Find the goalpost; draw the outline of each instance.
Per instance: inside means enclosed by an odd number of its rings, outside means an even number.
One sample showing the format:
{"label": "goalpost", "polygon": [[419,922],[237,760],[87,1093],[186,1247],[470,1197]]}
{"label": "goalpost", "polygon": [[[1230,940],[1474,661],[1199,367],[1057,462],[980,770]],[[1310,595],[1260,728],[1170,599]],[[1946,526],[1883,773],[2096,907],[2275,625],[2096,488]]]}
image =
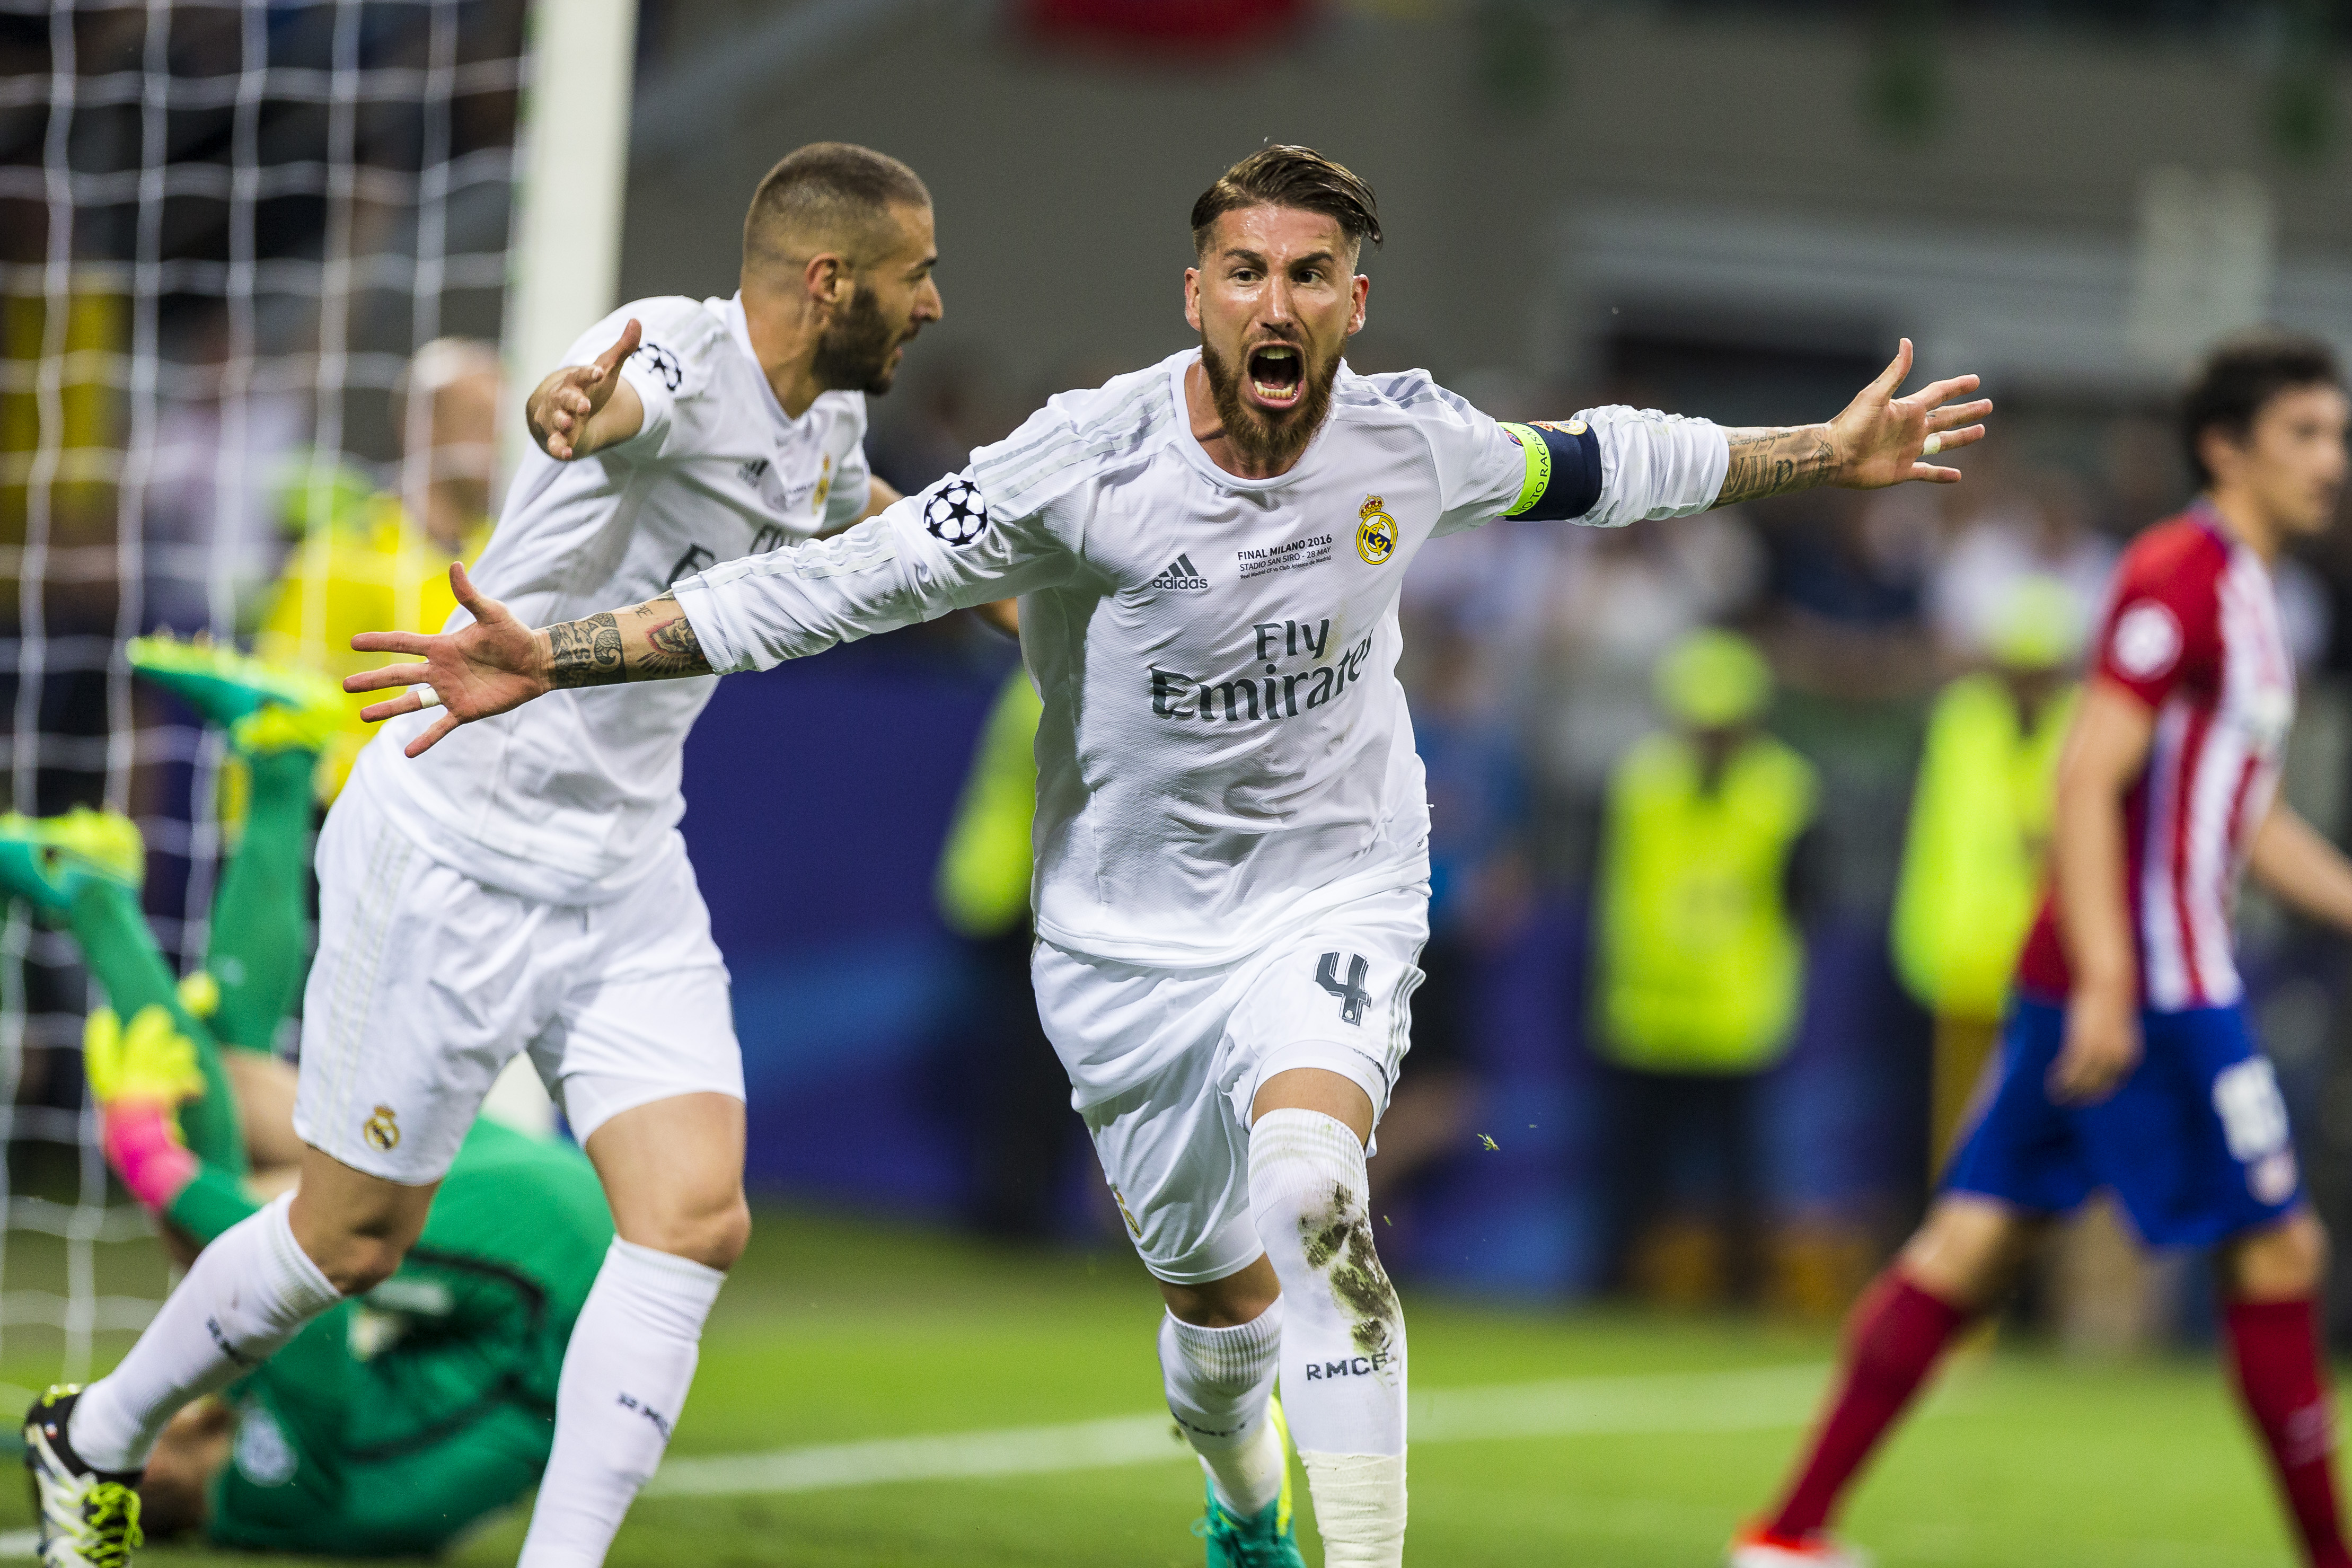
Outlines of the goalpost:
{"label": "goalpost", "polygon": [[[247,633],[296,528],[334,525],[300,501],[343,479],[402,494],[391,394],[415,349],[446,333],[494,339],[515,375],[502,412],[518,436],[520,395],[614,297],[635,0],[0,0],[0,34],[16,70],[0,81],[0,692],[11,716],[6,755],[11,809],[38,815],[98,805],[130,813],[148,845],[148,909],[168,953],[194,965],[219,854],[221,744],[130,675],[122,643],[157,626],[231,640]],[[142,1326],[167,1281],[143,1215],[111,1192],[79,1065],[82,1016],[97,999],[68,941],[11,903],[0,926],[0,1384],[81,1376],[112,1356],[100,1336]]]}

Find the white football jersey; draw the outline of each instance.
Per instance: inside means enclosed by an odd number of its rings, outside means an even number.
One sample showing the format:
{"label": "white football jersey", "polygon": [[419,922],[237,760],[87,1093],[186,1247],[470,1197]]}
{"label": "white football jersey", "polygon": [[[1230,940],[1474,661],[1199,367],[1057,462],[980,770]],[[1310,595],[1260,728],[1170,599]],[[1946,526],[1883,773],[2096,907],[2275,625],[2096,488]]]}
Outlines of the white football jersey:
{"label": "white football jersey", "polygon": [[[1600,526],[1701,510],[1714,500],[1727,468],[1727,442],[1714,425],[1618,407],[1542,428],[1501,426],[1417,372],[1369,378],[1340,368],[1328,420],[1292,470],[1270,480],[1240,479],[1217,467],[1190,431],[1182,384],[1196,349],[1092,391],[1058,395],[1005,442],[976,451],[969,468],[829,542],[713,568],[675,588],[715,670],[750,669],[1018,592],[1024,657],[1043,695],[1033,900],[1039,933],[1055,945],[1126,963],[1180,968],[1229,963],[1323,909],[1426,878],[1427,802],[1397,664],[1399,584],[1425,540],[1505,515],[1568,515]],[[1565,510],[1544,503],[1581,463],[1585,488]]]}
{"label": "white football jersey", "polygon": [[[642,345],[621,370],[645,405],[645,425],[633,438],[566,464],[530,449],[472,578],[528,626],[546,626],[660,595],[672,583],[718,563],[796,544],[857,518],[869,501],[863,394],[824,393],[797,420],[786,416],[754,357],[740,300],[669,298],[635,301],[591,328],[568,353],[565,363],[589,363],[611,346],[631,317],[642,323]],[[391,721],[362,754],[349,787],[370,790],[435,857],[491,885],[556,902],[593,902],[624,889],[682,816],[682,745],[714,682],[704,679],[555,691],[515,711],[460,728],[414,761],[400,749],[440,716],[432,710]]]}

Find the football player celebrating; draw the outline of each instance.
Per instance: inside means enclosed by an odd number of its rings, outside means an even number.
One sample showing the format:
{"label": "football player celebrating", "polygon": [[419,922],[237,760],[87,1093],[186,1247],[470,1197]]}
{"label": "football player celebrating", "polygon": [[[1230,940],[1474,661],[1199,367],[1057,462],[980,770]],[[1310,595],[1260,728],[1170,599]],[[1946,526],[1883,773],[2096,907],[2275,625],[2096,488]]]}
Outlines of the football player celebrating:
{"label": "football player celebrating", "polygon": [[[682,741],[713,685],[708,679],[630,693],[577,692],[475,731],[418,767],[380,744],[364,750],[319,838],[320,945],[308,984],[295,1127],[305,1143],[299,1190],[214,1238],[120,1366],[85,1390],[36,1406],[49,1460],[35,1470],[45,1510],[67,1520],[94,1477],[132,1479],[173,1413],[269,1357],[311,1319],[389,1278],[410,1247],[494,1077],[526,1048],[602,1177],[617,1232],[569,1342],[556,1401],[555,1437],[521,1561],[534,1568],[599,1564],[635,1492],[657,1463],[690,1384],[702,1324],[744,1241],[742,1076],[724,967],[679,834]],[[727,300],[644,300],[593,328],[527,402],[535,440],[478,567],[483,583],[558,622],[618,598],[646,595],[721,560],[790,546],[846,525],[898,499],[867,475],[864,397],[888,389],[907,342],[940,314],[929,195],[905,164],[862,148],[823,142],[784,158],[758,186],[745,223],[740,292]],[[125,1531],[119,1513],[61,1531],[53,1561],[121,1563]],[[573,649],[595,663],[608,649],[593,640]]]}
{"label": "football player celebrating", "polygon": [[2036,1235],[2102,1186],[2116,1191],[2145,1243],[2212,1247],[2232,1364],[2310,1564],[2347,1568],[2331,1462],[2335,1431],[2315,1314],[2326,1240],[2305,1200],[2277,1083],[2251,1036],[2230,926],[2236,886],[2245,869],[2292,908],[2352,931],[2352,865],[2278,796],[2279,775],[2294,706],[2294,669],[2269,570],[2284,545],[2328,525],[2347,475],[2347,399],[2332,353],[2315,342],[2265,336],[2223,344],[2184,399],[2181,435],[2201,493],[2189,510],[2142,533],[2120,562],[2058,778],[2051,891],[2020,963],[1996,1079],[1925,1223],[1854,1310],[1842,1373],[1810,1447],[1777,1510],[1733,1543],[1734,1568],[1786,1568],[1860,1561],[1823,1533],[1840,1497],[1956,1335],[2001,1300]]}
{"label": "football player celebrating", "polygon": [[1009,594],[1020,594],[1024,655],[1040,688],[1034,980],[1040,1009],[1139,1250],[1167,1300],[1159,1343],[1169,1405],[1206,1465],[1210,1563],[1296,1564],[1276,1374],[1333,1568],[1398,1563],[1405,1524],[1406,1332],[1366,1211],[1365,1155],[1402,1058],[1427,918],[1426,801],[1396,666],[1399,583],[1427,540],[1507,515],[1612,526],[1823,482],[1864,486],[1960,477],[1920,457],[1979,438],[1966,376],[1896,399],[1910,346],[1832,423],[1749,431],[1613,406],[1547,426],[1498,425],[1418,373],[1365,377],[1346,368],[1341,351],[1366,314],[1360,246],[1381,236],[1371,191],[1353,173],[1303,147],[1270,146],[1230,169],[1195,203],[1184,300],[1201,345],[1093,391],[1064,395],[958,474],[828,542],[713,567],[654,600],[541,630],[465,584],[477,624],[447,636],[356,639],[426,661],[353,679],[352,690],[426,682],[449,711],[420,714],[421,692],[373,706],[419,756],[471,721],[558,689],[764,666]]}

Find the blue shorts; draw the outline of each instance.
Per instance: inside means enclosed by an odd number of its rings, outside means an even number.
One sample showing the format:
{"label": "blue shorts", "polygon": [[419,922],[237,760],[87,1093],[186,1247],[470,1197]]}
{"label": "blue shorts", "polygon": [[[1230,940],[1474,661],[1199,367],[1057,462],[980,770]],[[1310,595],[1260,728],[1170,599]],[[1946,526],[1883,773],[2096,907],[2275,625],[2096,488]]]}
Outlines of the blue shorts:
{"label": "blue shorts", "polygon": [[2112,1096],[2095,1105],[2057,1105],[2048,1096],[2045,1078],[2063,1041],[2064,1008],[2049,1003],[2018,997],[2003,1033],[1997,1087],[1948,1166],[1943,1190],[1990,1196],[2026,1211],[2068,1213],[2103,1186],[2116,1194],[2144,1241],[2153,1246],[2202,1246],[2274,1223],[2295,1206],[2303,1196],[2286,1113],[2271,1065],[2256,1048],[2241,1006],[2140,1013],[2145,1055]]}

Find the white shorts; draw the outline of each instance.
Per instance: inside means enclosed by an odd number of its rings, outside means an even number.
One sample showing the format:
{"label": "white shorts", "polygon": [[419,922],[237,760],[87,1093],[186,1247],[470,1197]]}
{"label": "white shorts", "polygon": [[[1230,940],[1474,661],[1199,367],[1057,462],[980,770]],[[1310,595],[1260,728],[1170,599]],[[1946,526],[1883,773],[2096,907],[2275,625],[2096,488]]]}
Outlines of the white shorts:
{"label": "white shorts", "polygon": [[694,1091],[744,1096],[740,1055],[732,1025],[729,979],[682,839],[673,832],[657,865],[624,897],[595,906],[552,904],[489,887],[434,859],[357,786],[341,796],[319,837],[320,945],[307,984],[294,1127],[304,1142],[350,1166],[400,1184],[428,1184],[445,1174],[499,1069],[524,1050],[583,1143],[607,1119],[642,1104]]}
{"label": "white shorts", "polygon": [[1165,1281],[1188,1285],[1225,1278],[1252,1263],[1264,1250],[1252,1223],[1247,1182],[1248,1125],[1258,1086],[1276,1073],[1307,1067],[1337,1072],[1361,1086],[1381,1115],[1410,1043],[1410,997],[1423,977],[1416,961],[1427,936],[1427,886],[1418,883],[1342,905],[1247,958],[1209,969],[1150,969],[1081,954],[1040,941],[1032,960],[1040,1019],[1075,1083],[1073,1103],[1085,1119],[1115,1198],[1148,1269]]}

